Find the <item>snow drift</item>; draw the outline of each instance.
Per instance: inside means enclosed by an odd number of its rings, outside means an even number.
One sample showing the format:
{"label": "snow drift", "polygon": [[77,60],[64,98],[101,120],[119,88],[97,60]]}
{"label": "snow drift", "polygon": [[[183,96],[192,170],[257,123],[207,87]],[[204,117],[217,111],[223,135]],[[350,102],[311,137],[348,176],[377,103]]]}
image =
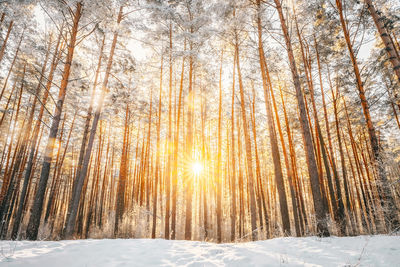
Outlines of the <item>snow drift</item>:
{"label": "snow drift", "polygon": [[400,266],[400,236],[384,236],[335,237],[325,238],[309,237],[301,238],[287,237],[255,242],[228,244],[218,244],[202,242],[141,239],[119,239],[51,241],[0,241],[0,266],[41,266],[55,266],[59,267],[68,266],[391,266],[389,267]]}

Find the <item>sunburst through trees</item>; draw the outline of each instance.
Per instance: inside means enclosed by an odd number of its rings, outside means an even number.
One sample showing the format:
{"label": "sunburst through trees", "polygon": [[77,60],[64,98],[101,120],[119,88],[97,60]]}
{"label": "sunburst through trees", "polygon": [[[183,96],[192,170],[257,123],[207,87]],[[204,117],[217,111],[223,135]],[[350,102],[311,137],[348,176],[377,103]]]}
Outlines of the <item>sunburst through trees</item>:
{"label": "sunburst through trees", "polygon": [[59,239],[119,237],[128,238],[158,238],[234,242],[265,239],[279,236],[334,235],[338,236],[395,232],[399,230],[400,166],[400,125],[399,46],[400,24],[397,13],[400,7],[398,1],[360,1],[338,0],[305,1],[255,0],[224,1],[178,0],[171,1],[149,0],[52,0],[48,1],[1,1],[0,10],[0,237],[4,239]]}

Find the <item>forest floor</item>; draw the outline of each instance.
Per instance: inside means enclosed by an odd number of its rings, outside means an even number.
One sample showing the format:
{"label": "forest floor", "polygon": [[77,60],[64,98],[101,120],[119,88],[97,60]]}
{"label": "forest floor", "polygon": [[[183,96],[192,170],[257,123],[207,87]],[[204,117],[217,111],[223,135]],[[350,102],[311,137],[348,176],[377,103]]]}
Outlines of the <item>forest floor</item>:
{"label": "forest floor", "polygon": [[324,238],[312,237],[296,238],[292,237],[253,242],[220,244],[190,241],[173,241],[158,239],[98,239],[57,241],[0,241],[0,266],[55,266],[59,267],[68,266],[388,266],[392,267],[400,266],[400,236],[379,236],[336,237]]}

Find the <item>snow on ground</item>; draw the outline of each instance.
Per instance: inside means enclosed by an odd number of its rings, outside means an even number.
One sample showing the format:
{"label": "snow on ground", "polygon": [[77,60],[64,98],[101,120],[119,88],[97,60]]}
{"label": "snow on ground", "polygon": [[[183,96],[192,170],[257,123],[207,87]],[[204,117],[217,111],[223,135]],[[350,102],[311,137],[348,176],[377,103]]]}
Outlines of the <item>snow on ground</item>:
{"label": "snow on ground", "polygon": [[158,239],[121,239],[50,241],[0,241],[0,266],[38,266],[42,267],[87,266],[238,266],[387,266],[391,267],[400,266],[400,236],[384,236],[337,237],[323,238],[312,237],[298,238],[278,238],[264,241],[230,244],[219,244],[189,241],[173,241]]}

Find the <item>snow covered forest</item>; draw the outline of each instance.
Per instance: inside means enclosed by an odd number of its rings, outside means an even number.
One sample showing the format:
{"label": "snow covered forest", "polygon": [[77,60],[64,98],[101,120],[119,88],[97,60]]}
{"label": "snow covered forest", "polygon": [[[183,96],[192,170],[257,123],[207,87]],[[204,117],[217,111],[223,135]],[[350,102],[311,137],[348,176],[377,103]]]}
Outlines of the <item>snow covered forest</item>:
{"label": "snow covered forest", "polygon": [[[290,237],[247,245],[285,248],[285,242],[296,244],[295,237],[305,237],[302,245],[318,247],[311,238],[321,239],[337,258],[342,257],[334,245],[358,244],[360,251],[364,244],[361,239],[324,239],[330,236],[384,235],[388,238],[370,237],[387,246],[379,252],[392,258],[389,267],[399,263],[400,200],[400,2],[395,0],[223,0],[0,0],[0,240],[42,240],[128,238],[154,238],[232,243]],[[223,264],[264,264],[255,259],[255,250],[249,249],[249,260],[229,261]],[[293,262],[297,252],[288,248],[288,258],[278,258],[277,263]],[[169,248],[182,243],[155,243]],[[361,251],[350,254],[356,264]],[[383,261],[366,262],[380,266]],[[30,242],[20,241],[23,246],[31,246]],[[1,246],[14,243],[1,241]]]}

